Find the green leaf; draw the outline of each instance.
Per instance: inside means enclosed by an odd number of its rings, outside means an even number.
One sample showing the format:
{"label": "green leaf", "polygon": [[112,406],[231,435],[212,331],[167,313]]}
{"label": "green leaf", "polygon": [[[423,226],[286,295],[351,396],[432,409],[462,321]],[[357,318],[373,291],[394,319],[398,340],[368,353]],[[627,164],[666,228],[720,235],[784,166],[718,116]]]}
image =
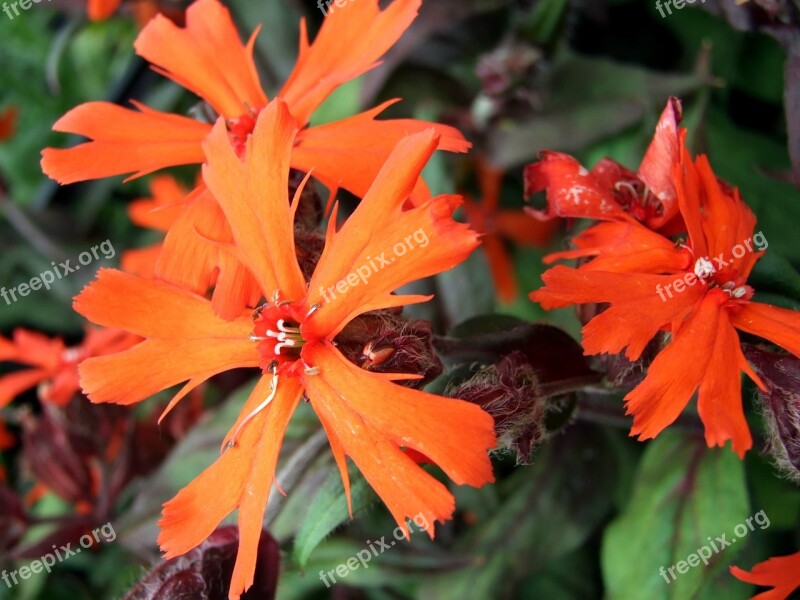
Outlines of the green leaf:
{"label": "green leaf", "polygon": [[[338,470],[333,470],[329,475],[312,501],[304,520],[297,534],[294,546],[294,559],[302,567],[306,566],[313,550],[335,529],[350,518],[344,489]],[[378,500],[377,496],[363,477],[353,468],[350,473],[352,506],[354,516]]]}
{"label": "green leaf", "polygon": [[511,597],[514,586],[528,575],[581,546],[589,537],[612,507],[618,469],[614,452],[610,447],[608,434],[596,427],[579,424],[557,437],[536,456],[532,467],[518,469],[502,483],[506,498],[493,514],[455,544],[455,550],[473,558],[473,564],[467,568],[438,576],[423,587],[419,597],[441,600],[479,598]]}
{"label": "green leaf", "polygon": [[[692,598],[705,584],[734,559],[744,544],[735,542],[717,553],[708,544],[724,534],[731,543],[736,537],[733,530],[750,516],[743,464],[728,448],[709,450],[702,439],[692,439],[683,434],[666,432],[650,443],[642,459],[630,502],[624,511],[606,530],[602,550],[602,567],[608,595],[616,600],[648,598],[654,600]],[[688,571],[681,573],[674,569],[676,579],[668,583],[660,572],[660,568],[668,569],[698,552],[704,546],[711,554],[708,565],[684,566]]]}

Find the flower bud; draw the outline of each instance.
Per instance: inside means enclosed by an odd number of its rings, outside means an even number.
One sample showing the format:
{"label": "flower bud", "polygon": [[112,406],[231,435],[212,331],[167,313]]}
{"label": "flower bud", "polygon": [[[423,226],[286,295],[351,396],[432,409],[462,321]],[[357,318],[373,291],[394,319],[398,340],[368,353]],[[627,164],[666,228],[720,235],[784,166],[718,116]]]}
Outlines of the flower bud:
{"label": "flower bud", "polygon": [[[236,527],[222,527],[213,532],[206,541],[183,556],[166,561],[154,569],[132,590],[125,596],[125,600],[227,600],[239,542],[239,535]],[[279,566],[279,547],[267,531],[263,531],[260,539],[253,586],[242,596],[242,600],[269,600],[275,597]]]}
{"label": "flower bud", "polygon": [[419,380],[401,380],[396,382],[408,387],[421,388],[442,373],[442,365],[433,347],[431,324],[426,321],[405,319],[397,311],[383,310],[364,314],[350,322],[336,338],[337,347],[346,358],[363,369],[383,373],[406,373],[423,376]]}
{"label": "flower bud", "polygon": [[800,483],[800,359],[792,355],[773,353],[754,345],[744,344],[743,349],[745,355],[767,388],[767,392],[759,391],[763,415],[768,433],[767,451],[771,454],[779,469],[795,482]]}

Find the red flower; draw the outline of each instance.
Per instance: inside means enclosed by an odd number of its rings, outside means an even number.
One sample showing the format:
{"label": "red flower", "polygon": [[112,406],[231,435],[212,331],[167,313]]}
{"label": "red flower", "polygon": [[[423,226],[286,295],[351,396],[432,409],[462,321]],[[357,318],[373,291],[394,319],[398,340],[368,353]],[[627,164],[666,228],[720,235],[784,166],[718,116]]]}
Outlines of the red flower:
{"label": "red flower", "polygon": [[774,589],[754,595],[750,600],[786,600],[796,590],[800,587],[800,552],[791,555],[771,558],[754,566],[752,570],[748,572],[735,566],[730,567],[731,573],[737,578],[745,582],[761,586],[770,587]]}
{"label": "red flower", "polygon": [[[610,307],[590,321],[583,329],[583,345],[587,354],[624,352],[631,361],[638,359],[646,346],[660,330],[672,333],[670,342],[655,358],[644,381],[626,396],[627,412],[635,417],[631,434],[643,439],[653,438],[677,418],[697,390],[699,415],[704,424],[709,447],[733,440],[733,449],[741,457],[753,445],[742,407],[740,377],[742,371],[764,387],[743,356],[736,329],[765,338],[800,356],[800,315],[796,312],[752,301],[753,291],[746,281],[763,248],[753,245],[755,218],[738,193],[717,181],[705,156],[692,161],[683,143],[685,131],[681,132],[681,153],[672,173],[680,214],[686,224],[687,240],[679,246],[627,217],[622,223],[600,223],[578,238],[581,244],[591,239],[591,254],[598,256],[578,270],[559,265],[542,275],[546,286],[530,295],[547,309],[585,303],[610,303]],[[573,255],[590,254],[581,249]]]}

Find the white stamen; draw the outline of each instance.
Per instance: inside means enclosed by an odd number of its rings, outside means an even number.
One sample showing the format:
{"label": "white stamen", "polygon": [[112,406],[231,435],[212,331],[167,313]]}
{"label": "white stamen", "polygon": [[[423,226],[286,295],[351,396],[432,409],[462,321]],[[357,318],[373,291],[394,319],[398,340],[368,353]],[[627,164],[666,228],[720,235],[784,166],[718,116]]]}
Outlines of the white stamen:
{"label": "white stamen", "polygon": [[694,272],[696,276],[700,279],[705,279],[712,275],[716,272],[714,267],[710,260],[706,258],[700,257],[696,262],[694,266]]}

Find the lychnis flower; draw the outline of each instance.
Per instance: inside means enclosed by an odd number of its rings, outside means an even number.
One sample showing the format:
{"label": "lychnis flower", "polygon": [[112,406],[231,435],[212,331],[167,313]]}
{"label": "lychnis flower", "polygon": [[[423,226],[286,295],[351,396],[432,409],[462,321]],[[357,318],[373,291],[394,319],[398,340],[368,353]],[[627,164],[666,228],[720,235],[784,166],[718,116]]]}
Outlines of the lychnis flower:
{"label": "lychnis flower", "polygon": [[[314,111],[338,86],[371,70],[414,20],[422,0],[396,0],[382,11],[377,0],[360,0],[347,11],[334,11],[326,18],[312,45],[308,43],[305,22],[301,24],[300,53],[295,67],[278,94],[300,126],[291,155],[291,167],[304,172],[313,171],[314,177],[333,190],[344,188],[361,198],[398,141],[407,135],[433,127],[439,132],[439,148],[463,153],[470,145],[456,129],[412,119],[375,120],[393,101],[340,121],[320,126],[307,126]],[[135,44],[136,52],[154,65],[154,69],[199,96],[204,102],[201,113],[208,113],[213,123],[221,115],[233,145],[241,150],[268,98],[262,87],[252,55],[258,28],[244,47],[228,10],[217,0],[198,0],[189,7],[183,29],[159,14],[140,33]],[[44,149],[42,171],[63,184],[129,173],[140,176],[171,166],[202,163],[204,157],[201,145],[213,126],[183,115],[163,113],[134,102],[135,110],[103,102],[90,102],[72,109],[54,124],[55,130],[87,136],[91,140],[69,149]],[[201,294],[214,284],[214,309],[221,317],[232,318],[252,297],[254,286],[236,261],[212,242],[230,243],[230,232],[217,204],[201,186],[186,199],[184,211],[169,230],[155,275]],[[410,193],[413,202],[423,202],[430,194],[421,178]]]}
{"label": "lychnis flower", "polygon": [[[332,216],[324,250],[308,285],[302,273],[295,253],[293,219],[297,201],[290,204],[287,191],[292,149],[298,134],[298,124],[283,101],[275,100],[261,111],[241,153],[232,146],[224,120],[219,120],[204,146],[207,162],[202,176],[229,223],[235,244],[231,249],[254,277],[266,301],[256,313],[244,312],[229,322],[216,317],[208,299],[163,281],[150,280],[108,269],[76,298],[75,309],[94,322],[124,328],[145,337],[145,341],[124,353],[85,361],[81,368],[83,388],[94,402],[135,403],[175,384],[187,382],[170,406],[206,378],[237,367],[259,368],[262,376],[225,440],[221,458],[165,505],[159,542],[169,558],[182,554],[204,541],[227,515],[238,508],[240,543],[230,596],[237,599],[252,583],[263,515],[272,485],[282,439],[291,415],[302,398],[309,400],[325,430],[349,497],[348,456],[352,459],[404,530],[406,518],[422,513],[430,523],[451,518],[455,501],[446,487],[416,464],[403,450],[421,452],[457,483],[479,486],[493,479],[487,451],[495,445],[492,418],[475,405],[440,397],[391,383],[410,375],[368,372],[351,363],[336,348],[335,336],[354,318],[366,312],[424,301],[428,297],[392,295],[393,289],[450,268],[465,259],[477,244],[476,234],[451,218],[461,198],[441,195],[407,210],[402,209],[429,157],[440,143],[433,129],[401,141],[356,210],[338,232]],[[378,266],[377,257],[387,260],[371,271],[368,281],[336,286],[343,281],[354,282],[353,271],[362,265]],[[431,243],[408,251],[406,241],[422,229]]]}
{"label": "lychnis flower", "polygon": [[583,329],[583,345],[587,354],[624,352],[631,361],[638,360],[648,343],[661,331],[670,332],[670,341],[653,362],[645,379],[625,397],[628,413],[635,417],[631,434],[643,439],[653,438],[676,419],[697,391],[697,407],[709,447],[732,440],[733,449],[740,457],[753,445],[742,407],[740,376],[742,371],[762,386],[742,353],[737,330],[764,338],[800,356],[800,315],[796,312],[753,301],[754,290],[746,282],[764,247],[755,231],[755,217],[735,191],[717,180],[705,155],[692,160],[684,144],[685,130],[681,130],[680,151],[672,168],[672,182],[685,228],[685,239],[678,244],[633,219],[595,225],[580,236],[585,245],[575,254],[594,258],[579,269],[557,266],[543,274],[544,288],[530,295],[547,309],[585,303],[610,303],[610,307],[590,321]]}

